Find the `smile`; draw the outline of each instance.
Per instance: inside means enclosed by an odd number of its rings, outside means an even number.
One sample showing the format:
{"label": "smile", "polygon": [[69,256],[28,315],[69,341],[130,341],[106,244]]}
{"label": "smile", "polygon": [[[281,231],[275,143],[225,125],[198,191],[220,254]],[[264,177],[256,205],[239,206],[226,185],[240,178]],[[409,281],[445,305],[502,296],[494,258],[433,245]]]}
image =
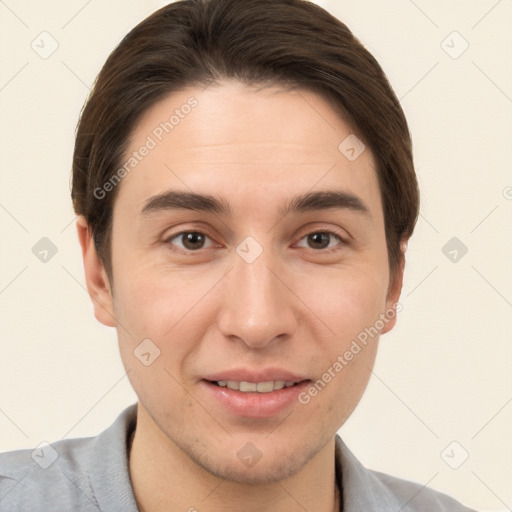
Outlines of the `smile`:
{"label": "smile", "polygon": [[271,393],[270,392],[294,386],[296,383],[292,381],[270,381],[254,383],[256,382],[236,381],[228,381],[221,380],[213,382],[220,387],[226,387],[233,390],[244,392]]}

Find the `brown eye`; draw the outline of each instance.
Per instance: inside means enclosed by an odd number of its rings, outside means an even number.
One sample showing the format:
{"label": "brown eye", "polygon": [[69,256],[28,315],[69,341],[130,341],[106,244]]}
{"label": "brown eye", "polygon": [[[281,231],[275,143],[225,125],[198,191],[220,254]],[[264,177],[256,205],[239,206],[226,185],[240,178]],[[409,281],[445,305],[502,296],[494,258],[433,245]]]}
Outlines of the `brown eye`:
{"label": "brown eye", "polygon": [[178,243],[178,248],[187,251],[196,251],[204,248],[206,240],[210,238],[203,233],[194,231],[187,232],[182,232],[175,235],[168,239],[166,243],[173,245],[177,245],[172,241],[176,240],[181,241],[181,247]]}
{"label": "brown eye", "polygon": [[323,249],[328,247],[331,235],[327,233],[315,233],[308,235],[308,243],[315,249]]}
{"label": "brown eye", "polygon": [[327,231],[318,231],[310,233],[302,238],[301,241],[306,240],[307,247],[314,250],[323,250],[328,249],[327,252],[332,249],[336,250],[336,243],[331,244],[332,241],[336,242],[337,241],[342,243],[337,245],[343,245],[343,240],[340,236],[335,233]]}

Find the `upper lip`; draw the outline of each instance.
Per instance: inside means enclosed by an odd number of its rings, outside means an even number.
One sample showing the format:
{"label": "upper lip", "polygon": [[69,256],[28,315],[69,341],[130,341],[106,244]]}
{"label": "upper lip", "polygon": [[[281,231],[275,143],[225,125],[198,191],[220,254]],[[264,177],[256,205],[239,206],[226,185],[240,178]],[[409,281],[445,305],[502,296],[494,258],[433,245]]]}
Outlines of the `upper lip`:
{"label": "upper lip", "polygon": [[205,380],[214,381],[224,381],[249,382],[254,383],[274,381],[291,381],[295,383],[308,379],[305,377],[287,370],[278,368],[268,368],[257,370],[253,370],[245,368],[234,368],[236,369],[225,370],[220,372],[207,375],[203,377]]}

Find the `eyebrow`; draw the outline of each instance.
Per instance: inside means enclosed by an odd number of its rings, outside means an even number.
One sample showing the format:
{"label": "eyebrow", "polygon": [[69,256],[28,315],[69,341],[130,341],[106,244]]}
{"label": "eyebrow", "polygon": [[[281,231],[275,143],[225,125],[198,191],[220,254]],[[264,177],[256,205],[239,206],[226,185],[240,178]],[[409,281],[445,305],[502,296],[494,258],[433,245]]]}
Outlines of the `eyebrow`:
{"label": "eyebrow", "polygon": [[[170,191],[148,198],[141,212],[144,216],[156,212],[181,209],[218,214],[230,217],[232,213],[229,203],[222,198],[190,192],[180,191]],[[341,209],[359,212],[371,218],[370,210],[359,197],[347,191],[335,190],[325,190],[305,193],[294,197],[278,210],[284,216],[290,213],[298,213],[310,211],[333,209]]]}

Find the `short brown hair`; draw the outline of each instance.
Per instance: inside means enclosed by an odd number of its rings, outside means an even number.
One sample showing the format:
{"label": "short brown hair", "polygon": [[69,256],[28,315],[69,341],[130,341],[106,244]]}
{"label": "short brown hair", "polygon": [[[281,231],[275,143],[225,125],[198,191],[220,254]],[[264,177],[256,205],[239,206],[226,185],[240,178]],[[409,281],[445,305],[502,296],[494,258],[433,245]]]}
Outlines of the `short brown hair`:
{"label": "short brown hair", "polygon": [[400,241],[412,235],[419,211],[419,192],[413,164],[411,136],[401,106],[379,64],[344,24],[319,6],[304,0],[181,0],[163,7],[144,20],[128,33],[108,57],[83,108],[77,128],[72,171],[72,199],[76,214],[84,216],[92,231],[96,248],[108,274],[112,275],[110,249],[113,205],[118,186],[101,199],[93,192],[102,187],[118,170],[138,119],[148,109],[165,96],[186,87],[217,83],[223,79],[235,79],[247,85],[278,85],[312,91],[329,101],[363,142],[370,148],[377,162],[377,172],[383,206],[390,272],[393,277],[401,262]]}

